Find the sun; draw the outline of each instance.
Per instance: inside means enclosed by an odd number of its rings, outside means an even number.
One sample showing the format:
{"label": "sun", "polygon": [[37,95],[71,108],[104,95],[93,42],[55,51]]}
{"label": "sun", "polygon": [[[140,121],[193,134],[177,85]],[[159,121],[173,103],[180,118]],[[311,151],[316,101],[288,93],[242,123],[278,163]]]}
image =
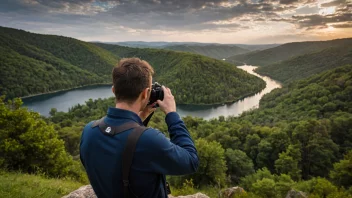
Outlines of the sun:
{"label": "sun", "polygon": [[327,15],[334,14],[336,10],[336,7],[334,6],[332,7],[328,7],[320,9],[319,12],[320,15]]}

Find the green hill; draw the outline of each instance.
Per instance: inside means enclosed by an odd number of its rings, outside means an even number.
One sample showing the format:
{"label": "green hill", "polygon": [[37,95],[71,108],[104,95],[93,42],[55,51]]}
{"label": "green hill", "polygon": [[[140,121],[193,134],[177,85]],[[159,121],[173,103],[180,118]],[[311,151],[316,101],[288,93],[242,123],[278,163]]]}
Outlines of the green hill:
{"label": "green hill", "polygon": [[8,28],[0,27],[0,49],[1,53],[0,76],[0,94],[5,95],[10,98],[35,94],[45,93],[58,90],[99,83],[110,83],[110,75],[111,69],[119,59],[109,52],[94,45],[74,39],[60,36],[34,34],[20,30]]}
{"label": "green hill", "polygon": [[264,67],[260,67],[256,69],[257,73],[264,75],[269,76],[274,79],[286,83],[292,82],[292,81],[308,77],[314,74],[327,70],[343,65],[352,64],[352,45],[344,45],[339,47],[333,47],[325,49],[321,51],[303,55],[299,56],[277,63]]}
{"label": "green hill", "polygon": [[283,121],[290,122],[310,118],[320,119],[325,118],[329,118],[335,114],[344,112],[352,114],[352,65],[346,65],[346,66],[333,69],[317,74],[302,80],[293,82],[287,86],[285,86],[281,89],[277,89],[266,95],[260,100],[260,107],[258,111],[249,112],[243,116],[246,120],[250,120],[255,123],[271,125]]}
{"label": "green hill", "polygon": [[233,63],[237,64],[244,63],[253,65],[258,66],[266,66],[271,64],[289,59],[293,57],[323,50],[324,49],[332,47],[347,46],[345,47],[352,45],[352,38],[348,38],[344,39],[339,39],[327,41],[298,42],[284,44],[276,47],[260,51],[249,52],[249,53],[237,55],[227,58],[227,61]]}
{"label": "green hill", "polygon": [[163,48],[166,49],[177,51],[189,52],[198,54],[221,60],[234,55],[249,52],[249,50],[241,48],[236,46],[222,45],[174,45],[170,46],[167,46]]}
{"label": "green hill", "polygon": [[203,56],[190,53],[172,51],[156,49],[146,49],[123,47],[115,45],[103,44],[95,44],[108,50],[120,57],[138,57],[147,61],[153,66],[156,72],[155,80],[166,85],[172,89],[176,99],[179,104],[206,104],[223,103],[237,100],[243,97],[257,92],[265,87],[265,82],[262,80],[239,69],[228,63]]}

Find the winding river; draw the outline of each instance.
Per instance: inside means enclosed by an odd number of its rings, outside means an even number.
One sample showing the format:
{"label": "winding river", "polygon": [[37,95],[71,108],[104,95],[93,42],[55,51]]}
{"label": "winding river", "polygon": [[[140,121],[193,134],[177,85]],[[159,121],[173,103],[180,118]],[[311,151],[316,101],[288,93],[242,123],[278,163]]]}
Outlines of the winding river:
{"label": "winding river", "polygon": [[[95,99],[112,97],[114,96],[111,91],[111,86],[90,86],[82,88],[76,89],[54,93],[41,95],[29,98],[23,98],[24,105],[33,110],[38,112],[42,115],[49,116],[49,112],[51,108],[55,108],[59,111],[67,112],[72,105],[83,104],[90,98]],[[256,67],[246,65],[242,66],[238,66],[238,68],[242,69],[253,75],[255,75],[263,79],[266,83],[266,88],[254,95],[247,97],[231,104],[214,106],[184,105],[177,105],[177,112],[182,116],[190,115],[191,116],[201,117],[207,120],[221,116],[237,116],[244,112],[259,106],[259,101],[263,95],[271,91],[276,88],[281,88],[281,84],[278,82],[268,77],[259,75],[253,71]]]}

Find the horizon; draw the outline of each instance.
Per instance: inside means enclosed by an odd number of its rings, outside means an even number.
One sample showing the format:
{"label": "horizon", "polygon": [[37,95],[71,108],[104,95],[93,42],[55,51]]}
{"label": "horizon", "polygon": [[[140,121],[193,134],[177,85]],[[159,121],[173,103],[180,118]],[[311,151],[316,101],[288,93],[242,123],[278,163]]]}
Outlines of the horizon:
{"label": "horizon", "polygon": [[89,42],[95,41],[104,42],[188,42],[226,44],[280,44],[293,42],[314,41],[323,41],[350,37],[352,33],[352,0],[221,0],[196,0],[192,1],[172,0],[136,0],[132,1],[120,0],[17,0],[11,1],[7,0],[0,2],[0,26],[20,29],[34,33],[66,36]]}

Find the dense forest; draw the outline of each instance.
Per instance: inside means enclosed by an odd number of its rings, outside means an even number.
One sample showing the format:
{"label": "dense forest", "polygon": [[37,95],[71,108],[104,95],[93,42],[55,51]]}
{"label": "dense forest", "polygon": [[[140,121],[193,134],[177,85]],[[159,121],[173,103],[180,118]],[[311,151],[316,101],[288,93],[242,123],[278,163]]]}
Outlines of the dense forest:
{"label": "dense forest", "polygon": [[110,83],[111,69],[117,63],[118,58],[109,52],[94,45],[74,39],[60,36],[56,36],[35,34],[15,29],[0,27],[0,49],[1,53],[0,76],[0,94],[10,98],[42,93],[92,84],[103,83]]}
{"label": "dense forest", "polygon": [[189,53],[184,53],[167,50],[141,49],[102,44],[94,44],[80,41],[75,39],[59,36],[34,34],[19,30],[0,27],[0,49],[1,53],[0,76],[0,94],[10,98],[30,95],[94,84],[111,83],[111,68],[118,63],[119,57],[139,57],[148,61],[154,67],[156,74],[155,79],[173,89],[177,96],[177,101],[182,104],[210,104],[230,102],[255,93],[259,91],[265,87],[265,82],[259,78],[251,75],[225,62],[202,56]]}
{"label": "dense forest", "polygon": [[321,51],[303,55],[299,56],[277,63],[262,67],[257,68],[256,72],[263,75],[269,76],[286,84],[295,80],[301,79],[323,71],[338,67],[339,66],[348,64],[352,64],[352,42],[351,44],[328,48]]}
{"label": "dense forest", "polygon": [[[260,104],[260,108],[243,114],[239,117],[221,117],[207,121],[202,119],[187,116],[183,118],[195,142],[199,153],[201,164],[197,173],[189,176],[167,177],[176,194],[193,193],[199,190],[215,196],[217,191],[228,186],[238,185],[244,188],[247,192],[240,197],[274,198],[284,197],[288,191],[292,189],[302,191],[315,198],[352,198],[352,81],[352,65],[346,65],[292,83],[288,86],[265,95]],[[68,113],[58,112],[52,108],[51,117],[45,119],[46,125],[53,126],[60,139],[64,140],[66,151],[77,159],[80,134],[85,124],[101,117],[106,113],[107,107],[114,105],[114,98],[87,101],[85,105],[77,105],[70,109]],[[159,110],[151,119],[150,126],[166,132],[167,128],[164,122],[164,116]],[[10,145],[16,143],[21,136],[9,136],[3,137],[1,145]],[[18,103],[4,105],[12,111],[18,111]],[[15,160],[6,161],[6,167],[18,168]],[[9,123],[8,128],[10,134],[17,130],[10,130],[12,126],[23,126]],[[6,116],[13,114],[6,113],[1,121],[15,118]],[[13,148],[0,146],[2,153],[11,152],[3,148]],[[7,155],[12,159],[18,156]],[[20,111],[27,111],[21,107]]]}
{"label": "dense forest", "polygon": [[164,47],[163,49],[167,49],[177,51],[191,52],[192,53],[199,54],[213,58],[221,60],[234,55],[238,54],[242,54],[250,51],[251,50],[244,49],[236,46],[224,45],[217,45],[213,44],[215,45],[173,45]]}
{"label": "dense forest", "polygon": [[264,81],[239,69],[228,63],[203,56],[184,52],[179,52],[156,49],[142,49],[125,47],[114,45],[96,43],[96,45],[109,51],[120,57],[138,57],[147,61],[152,65],[156,72],[153,80],[166,85],[172,89],[176,99],[179,104],[207,104],[222,103],[234,101],[246,96],[257,92],[265,87]]}
{"label": "dense forest", "polygon": [[334,47],[343,47],[343,46],[347,47],[352,45],[352,38],[347,38],[345,39],[340,39],[325,41],[298,42],[284,44],[276,47],[264,50],[251,52],[244,54],[237,55],[227,58],[226,60],[231,63],[240,64],[244,63],[257,66],[265,66],[282,61],[301,55],[317,52],[327,48]]}

